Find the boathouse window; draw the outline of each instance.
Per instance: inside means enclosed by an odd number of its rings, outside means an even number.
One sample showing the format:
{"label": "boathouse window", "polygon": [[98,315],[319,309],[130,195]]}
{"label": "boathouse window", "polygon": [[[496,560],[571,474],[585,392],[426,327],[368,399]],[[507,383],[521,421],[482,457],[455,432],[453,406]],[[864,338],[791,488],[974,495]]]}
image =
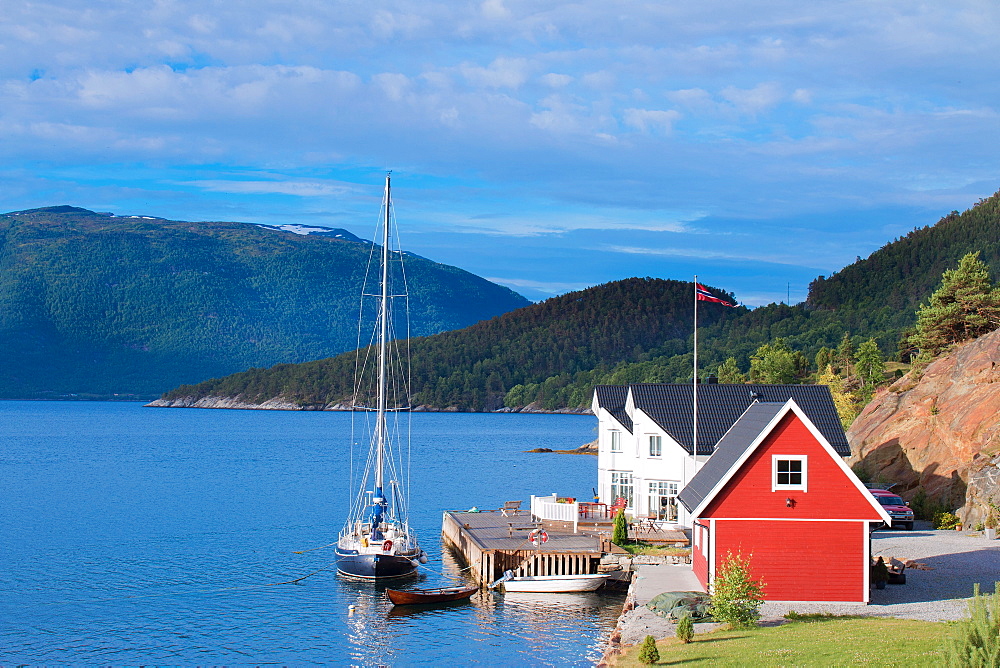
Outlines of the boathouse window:
{"label": "boathouse window", "polygon": [[678,483],[673,481],[649,481],[648,511],[650,515],[655,515],[658,520],[677,521],[677,505]]}
{"label": "boathouse window", "polygon": [[649,435],[649,456],[654,457],[660,457],[662,454],[662,437],[659,435]]}
{"label": "boathouse window", "polygon": [[613,429],[610,433],[611,439],[611,444],[610,448],[611,452],[621,452],[621,432]]}
{"label": "boathouse window", "polygon": [[628,508],[633,506],[633,481],[631,472],[612,472],[611,473],[611,499],[626,498]]}
{"label": "boathouse window", "polygon": [[789,455],[774,455],[772,459],[773,463],[773,491],[786,490],[796,490],[807,491],[807,457],[803,455],[799,456]]}

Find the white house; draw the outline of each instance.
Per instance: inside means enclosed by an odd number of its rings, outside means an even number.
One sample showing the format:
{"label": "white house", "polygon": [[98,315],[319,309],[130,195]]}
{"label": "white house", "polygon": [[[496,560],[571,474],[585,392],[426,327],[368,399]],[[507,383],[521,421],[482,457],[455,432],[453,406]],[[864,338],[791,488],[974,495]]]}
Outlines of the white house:
{"label": "white house", "polygon": [[635,517],[651,517],[685,526],[691,525],[686,509],[676,501],[678,495],[713,452],[716,444],[754,401],[783,402],[794,399],[840,455],[849,456],[850,450],[828,388],[820,385],[728,385],[711,383],[698,385],[697,458],[694,453],[693,386],[689,384],[637,384],[625,386],[597,386],[591,407],[598,420],[598,493],[602,501],[611,504],[619,497],[627,500],[626,512]]}

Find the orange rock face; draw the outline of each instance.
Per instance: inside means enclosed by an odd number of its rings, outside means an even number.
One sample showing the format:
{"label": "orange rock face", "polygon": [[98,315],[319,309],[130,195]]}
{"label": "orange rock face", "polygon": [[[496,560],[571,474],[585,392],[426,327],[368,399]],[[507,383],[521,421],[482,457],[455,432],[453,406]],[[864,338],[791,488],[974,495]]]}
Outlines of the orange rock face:
{"label": "orange rock face", "polygon": [[[958,347],[929,365],[917,382],[907,375],[885,390],[880,391],[850,427],[847,436],[852,448],[851,464],[861,461],[866,470],[898,484],[892,489],[910,500],[921,487],[929,497],[959,511],[959,516],[967,523],[980,522],[985,515],[984,502],[999,490],[978,488],[981,480],[993,480],[996,476],[984,475],[984,468],[995,467],[1000,451],[1000,329]],[[977,489],[969,489],[970,478]]]}

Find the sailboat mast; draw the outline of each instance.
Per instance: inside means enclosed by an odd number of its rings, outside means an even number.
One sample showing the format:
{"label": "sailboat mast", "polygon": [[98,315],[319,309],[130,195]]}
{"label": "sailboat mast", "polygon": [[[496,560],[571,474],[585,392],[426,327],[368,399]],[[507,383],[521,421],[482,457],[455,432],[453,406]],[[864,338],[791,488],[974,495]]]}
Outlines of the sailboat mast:
{"label": "sailboat mast", "polygon": [[376,454],[375,485],[377,494],[382,495],[383,485],[384,451],[386,446],[387,436],[386,430],[387,370],[389,303],[388,280],[390,233],[390,174],[387,173],[385,182],[382,256],[381,295],[379,312],[378,357],[378,380],[376,430],[377,449]]}

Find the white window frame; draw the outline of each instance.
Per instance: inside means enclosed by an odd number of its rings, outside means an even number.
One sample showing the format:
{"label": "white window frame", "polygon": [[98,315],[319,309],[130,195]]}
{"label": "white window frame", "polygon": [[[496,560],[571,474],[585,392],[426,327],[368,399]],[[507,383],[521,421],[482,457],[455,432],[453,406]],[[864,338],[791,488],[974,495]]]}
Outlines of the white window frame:
{"label": "white window frame", "polygon": [[618,453],[622,452],[621,441],[621,430],[610,430],[610,452]]}
{"label": "white window frame", "polygon": [[[808,456],[804,455],[780,455],[776,454],[772,456],[772,491],[798,491],[807,492],[808,484]],[[782,462],[789,461],[797,461],[801,463],[801,484],[778,484],[778,461]]]}
{"label": "white window frame", "polygon": [[627,499],[627,508],[633,508],[635,501],[635,477],[631,471],[611,471],[609,479],[610,481],[610,495],[612,502],[620,497]]}
{"label": "white window frame", "polygon": [[[679,509],[677,503],[677,497],[679,490],[679,485],[678,481],[651,480],[647,482],[647,508],[649,516],[657,515],[658,519],[666,521],[677,521],[679,517]],[[672,517],[659,518],[660,510],[663,497],[672,500],[669,504],[673,509]]]}
{"label": "white window frame", "polygon": [[[649,452],[649,456],[652,457],[658,458],[662,457],[662,436],[653,434],[648,435]],[[654,453],[654,442],[656,446]]]}

